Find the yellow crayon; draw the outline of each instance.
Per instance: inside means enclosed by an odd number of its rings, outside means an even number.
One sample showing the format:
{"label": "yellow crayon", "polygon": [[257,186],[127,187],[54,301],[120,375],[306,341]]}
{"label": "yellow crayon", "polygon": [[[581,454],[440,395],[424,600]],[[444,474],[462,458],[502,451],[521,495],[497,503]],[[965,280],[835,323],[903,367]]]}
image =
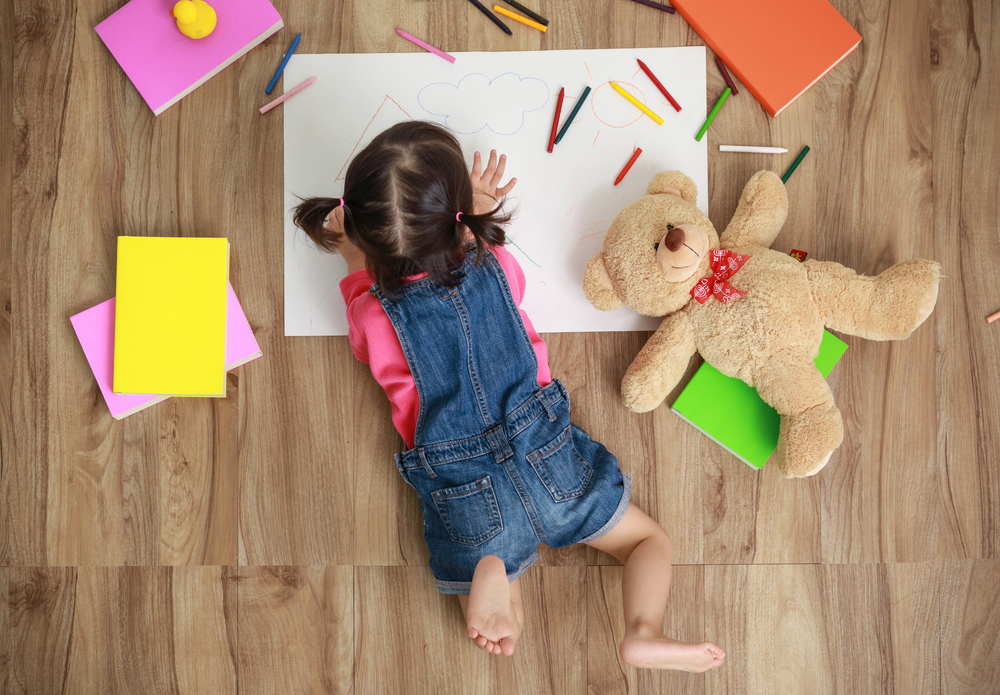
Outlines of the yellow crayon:
{"label": "yellow crayon", "polygon": [[653,112],[622,88],[612,81],[608,83],[620,94],[631,102],[659,125],[663,125],[663,119]]}
{"label": "yellow crayon", "polygon": [[494,5],[494,11],[543,32],[547,32],[547,27],[539,23],[511,12],[499,6]]}

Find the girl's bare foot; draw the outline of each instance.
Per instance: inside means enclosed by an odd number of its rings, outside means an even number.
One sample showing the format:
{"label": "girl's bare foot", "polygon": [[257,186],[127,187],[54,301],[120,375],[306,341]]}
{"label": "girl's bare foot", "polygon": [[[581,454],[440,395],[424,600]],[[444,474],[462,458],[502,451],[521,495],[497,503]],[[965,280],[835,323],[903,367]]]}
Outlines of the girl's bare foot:
{"label": "girl's bare foot", "polygon": [[723,664],[725,657],[725,652],[715,644],[708,642],[696,644],[681,642],[650,631],[636,630],[626,634],[619,647],[619,652],[624,662],[637,668],[672,669],[700,673]]}
{"label": "girl's bare foot", "polygon": [[473,578],[466,611],[467,633],[481,649],[489,653],[511,656],[521,633],[523,618],[512,601],[510,587],[503,561],[499,558],[493,555],[482,558],[477,565]]}

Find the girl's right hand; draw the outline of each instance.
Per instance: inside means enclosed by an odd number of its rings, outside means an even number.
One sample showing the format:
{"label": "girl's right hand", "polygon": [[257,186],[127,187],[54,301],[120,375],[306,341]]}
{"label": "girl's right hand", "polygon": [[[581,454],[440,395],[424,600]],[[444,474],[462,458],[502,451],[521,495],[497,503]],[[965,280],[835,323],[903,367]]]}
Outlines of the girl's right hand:
{"label": "girl's right hand", "polygon": [[496,150],[492,150],[484,172],[479,151],[475,152],[472,172],[470,176],[474,194],[474,205],[473,214],[484,214],[494,209],[502,198],[513,188],[516,182],[516,178],[510,179],[506,185],[498,188],[505,169],[506,155],[497,156]]}

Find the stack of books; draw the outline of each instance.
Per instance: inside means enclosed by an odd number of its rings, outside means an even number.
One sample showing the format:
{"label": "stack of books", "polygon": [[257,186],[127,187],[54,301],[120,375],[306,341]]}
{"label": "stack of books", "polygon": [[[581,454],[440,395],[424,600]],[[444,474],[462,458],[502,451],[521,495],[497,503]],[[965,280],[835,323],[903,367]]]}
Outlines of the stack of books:
{"label": "stack of books", "polygon": [[116,297],[75,315],[70,319],[111,414],[118,420],[172,396],[226,397],[226,372],[261,356],[261,352],[229,281],[229,244],[226,238],[119,237]]}

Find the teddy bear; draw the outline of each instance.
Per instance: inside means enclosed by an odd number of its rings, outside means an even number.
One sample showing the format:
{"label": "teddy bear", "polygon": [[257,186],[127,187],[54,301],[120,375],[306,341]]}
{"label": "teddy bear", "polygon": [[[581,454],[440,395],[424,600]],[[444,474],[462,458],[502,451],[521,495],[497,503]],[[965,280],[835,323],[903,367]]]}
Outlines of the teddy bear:
{"label": "teddy bear", "polygon": [[829,386],[814,364],[825,328],[872,340],[898,340],[908,337],[931,313],[937,300],[940,266],[935,261],[917,259],[901,262],[870,278],[837,263],[811,260],[803,262],[769,248],[786,220],[789,199],[778,175],[765,170],[754,175],[745,187],[734,216],[720,237],[696,204],[696,183],[679,171],[656,173],[643,196],[618,213],[606,235],[602,251],[589,261],[582,281],[587,299],[599,310],[613,310],[625,305],[642,314],[664,319],[627,370],[622,382],[623,403],[632,411],[645,412],[656,408],[680,381],[695,351],[722,373],[743,380],[780,414],[780,433],[774,458],[782,474],[790,478],[814,475],[826,464],[843,439],[843,423]]}

